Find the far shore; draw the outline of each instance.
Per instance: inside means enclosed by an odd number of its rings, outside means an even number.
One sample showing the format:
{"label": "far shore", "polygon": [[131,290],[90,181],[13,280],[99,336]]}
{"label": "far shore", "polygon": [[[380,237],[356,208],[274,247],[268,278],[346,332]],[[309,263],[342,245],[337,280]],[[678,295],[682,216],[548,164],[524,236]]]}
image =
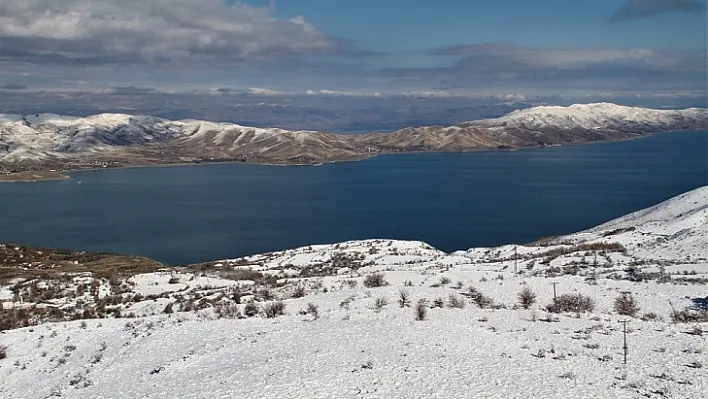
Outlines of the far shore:
{"label": "far shore", "polygon": [[431,150],[395,151],[374,153],[346,159],[336,159],[310,163],[281,162],[228,160],[220,161],[184,162],[167,162],[161,163],[156,160],[139,160],[135,163],[128,163],[120,166],[80,168],[60,171],[24,171],[4,175],[0,175],[0,183],[7,182],[36,182],[62,180],[70,180],[70,174],[87,171],[100,171],[135,168],[148,168],[182,166],[191,166],[225,164],[238,164],[287,167],[296,166],[321,166],[327,164],[347,162],[356,162],[382,155],[417,154],[441,154],[450,153],[459,154],[485,152],[509,152],[560,147],[625,142],[664,133],[687,131],[693,131],[688,129],[675,131],[650,133],[621,139],[558,144],[546,146],[533,146],[505,148],[472,148],[465,150]]}
{"label": "far shore", "polygon": [[4,175],[0,175],[0,183],[5,183],[38,182],[45,181],[66,180],[70,178],[65,172],[47,171],[24,171],[20,172]]}

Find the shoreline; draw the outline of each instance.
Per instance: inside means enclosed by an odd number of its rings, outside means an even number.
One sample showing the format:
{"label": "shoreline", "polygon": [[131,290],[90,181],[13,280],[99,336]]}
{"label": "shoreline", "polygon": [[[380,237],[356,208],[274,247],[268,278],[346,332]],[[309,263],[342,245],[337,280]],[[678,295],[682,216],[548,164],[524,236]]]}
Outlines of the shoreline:
{"label": "shoreline", "polygon": [[134,164],[116,167],[78,169],[63,171],[69,179],[71,174],[82,172],[86,172],[105,171],[125,169],[150,168],[160,168],[186,166],[216,165],[223,164],[238,164],[258,166],[289,167],[314,167],[323,166],[329,164],[349,162],[358,162],[366,159],[373,158],[373,156],[355,159],[347,159],[327,161],[309,164],[303,163],[276,163],[254,162],[245,162],[236,160],[226,161],[187,162],[164,163],[148,164]]}
{"label": "shoreline", "polygon": [[[693,129],[686,129],[661,132],[655,132],[614,140],[605,140],[558,144],[543,146],[528,146],[505,148],[472,148],[465,150],[423,150],[401,151],[390,151],[375,153],[356,158],[331,160],[314,163],[288,163],[260,162],[232,160],[218,161],[187,162],[145,163],[129,164],[113,167],[107,167],[99,168],[95,167],[56,171],[24,171],[0,176],[0,183],[35,183],[47,181],[71,180],[71,174],[82,172],[102,171],[122,169],[167,167],[180,166],[192,166],[226,164],[238,164],[264,166],[275,166],[284,167],[305,166],[314,167],[347,162],[357,162],[381,156],[407,154],[461,154],[487,152],[513,152],[527,150],[536,150],[552,148],[625,142],[654,136],[659,134],[701,131]],[[46,174],[50,176],[36,176],[39,174]],[[26,175],[34,175],[30,178],[24,177]],[[13,179],[19,174],[23,175]]]}
{"label": "shoreline", "polygon": [[69,172],[43,171],[25,171],[21,172],[13,173],[5,175],[0,175],[0,183],[31,183],[47,181],[53,181],[68,180],[70,179]]}

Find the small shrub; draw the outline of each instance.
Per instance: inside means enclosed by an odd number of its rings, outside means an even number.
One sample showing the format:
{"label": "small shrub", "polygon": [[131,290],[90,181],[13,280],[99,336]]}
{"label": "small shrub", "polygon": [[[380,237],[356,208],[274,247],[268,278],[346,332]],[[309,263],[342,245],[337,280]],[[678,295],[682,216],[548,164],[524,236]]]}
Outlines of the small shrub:
{"label": "small shrub", "polygon": [[576,375],[570,371],[563,374],[559,375],[560,378],[574,380],[576,379]]}
{"label": "small shrub", "polygon": [[320,317],[319,316],[318,306],[313,304],[314,303],[308,303],[307,309],[306,312],[311,315],[313,316],[314,320],[316,320]]}
{"label": "small shrub", "polygon": [[292,294],[292,297],[295,298],[301,298],[305,296],[306,295],[306,291],[304,286],[302,285],[298,285],[294,290]]}
{"label": "small shrub", "polygon": [[446,285],[451,283],[451,279],[447,277],[441,277],[440,280],[440,284],[442,285]]}
{"label": "small shrub", "polygon": [[401,290],[399,293],[399,297],[398,302],[400,307],[402,308],[406,307],[410,307],[411,303],[410,294],[407,290]]}
{"label": "small shrub", "polygon": [[264,305],[264,313],[267,318],[275,318],[284,314],[285,304],[281,301],[271,303]]}
{"label": "small shrub", "polygon": [[168,280],[168,284],[178,284],[180,281],[179,277],[175,276],[173,276]]}
{"label": "small shrub", "polygon": [[444,302],[443,298],[439,297],[433,301],[433,303],[432,307],[437,308],[443,308],[444,306]]}
{"label": "small shrub", "polygon": [[273,293],[270,289],[263,289],[258,291],[257,296],[263,301],[270,301],[275,299],[275,295]]}
{"label": "small shrub", "polygon": [[0,345],[0,360],[7,358],[7,346],[2,345],[1,347]]}
{"label": "small shrub", "polygon": [[166,305],[163,311],[163,313],[168,314],[170,314],[174,313],[173,307],[173,303],[170,303]]}
{"label": "small shrub", "polygon": [[215,311],[218,318],[222,318],[233,319],[240,318],[240,313],[236,304],[230,303],[222,303],[215,306]]}
{"label": "small shrub", "polygon": [[370,274],[366,276],[363,282],[364,286],[368,288],[382,287],[388,284],[385,280],[384,278],[384,274],[380,273],[373,273],[375,274]]}
{"label": "small shrub", "polygon": [[415,319],[418,321],[424,321],[427,315],[427,301],[424,297],[418,301],[418,302],[415,308]]}
{"label": "small shrub", "polygon": [[465,303],[464,299],[463,299],[458,296],[454,294],[450,294],[448,300],[448,307],[461,309],[465,307]]}
{"label": "small shrub", "polygon": [[475,304],[481,308],[485,308],[489,307],[493,305],[493,300],[490,298],[484,295],[473,287],[469,287],[467,295],[473,300]]}
{"label": "small shrub", "polygon": [[536,294],[530,287],[526,286],[519,292],[518,297],[520,305],[525,309],[527,309],[531,306],[536,302]]}
{"label": "small shrub", "polygon": [[231,298],[236,304],[240,304],[241,302],[241,292],[239,288],[237,287],[234,291]]}
{"label": "small shrub", "polygon": [[377,313],[381,311],[388,303],[385,297],[380,297],[376,299],[374,303],[374,309]]}
{"label": "small shrub", "polygon": [[614,309],[618,314],[633,317],[635,317],[639,310],[640,309],[634,297],[630,294],[622,294],[615,299],[614,304]]}
{"label": "small shrub", "polygon": [[703,330],[702,328],[697,325],[695,326],[694,326],[692,330],[686,332],[686,334],[700,336],[702,336],[704,331]]}
{"label": "small shrub", "polygon": [[653,312],[650,312],[643,315],[642,314],[641,320],[646,321],[663,321],[663,318],[657,314]]}
{"label": "small shrub", "polygon": [[673,323],[695,323],[708,322],[708,310],[695,310],[685,309],[685,310],[673,312],[671,316]]}
{"label": "small shrub", "polygon": [[413,282],[411,280],[407,280],[405,281],[404,282],[404,286],[408,287],[413,286]]}
{"label": "small shrub", "polygon": [[340,308],[347,310],[349,310],[349,307],[352,301],[353,302],[355,300],[355,296],[350,296],[340,303]]}
{"label": "small shrub", "polygon": [[251,302],[244,307],[244,315],[248,317],[252,317],[257,315],[260,311],[259,307],[255,303]]}
{"label": "small shrub", "polygon": [[562,294],[551,304],[547,306],[547,310],[554,313],[571,312],[579,313],[584,312],[591,312],[594,308],[594,300],[587,296],[580,294]]}

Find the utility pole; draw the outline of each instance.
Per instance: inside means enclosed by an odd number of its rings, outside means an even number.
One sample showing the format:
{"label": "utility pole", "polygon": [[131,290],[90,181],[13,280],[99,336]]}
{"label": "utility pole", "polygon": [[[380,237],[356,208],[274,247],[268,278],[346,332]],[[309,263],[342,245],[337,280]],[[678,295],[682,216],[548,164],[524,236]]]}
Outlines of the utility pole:
{"label": "utility pole", "polygon": [[625,320],[619,320],[620,323],[623,323],[623,344],[624,362],[625,366],[627,363],[627,354],[628,350],[627,341],[627,323],[631,320],[627,319]]}
{"label": "utility pole", "polygon": [[553,286],[554,303],[558,302],[557,301],[557,292],[556,287],[558,283],[559,282],[555,282],[551,283]]}

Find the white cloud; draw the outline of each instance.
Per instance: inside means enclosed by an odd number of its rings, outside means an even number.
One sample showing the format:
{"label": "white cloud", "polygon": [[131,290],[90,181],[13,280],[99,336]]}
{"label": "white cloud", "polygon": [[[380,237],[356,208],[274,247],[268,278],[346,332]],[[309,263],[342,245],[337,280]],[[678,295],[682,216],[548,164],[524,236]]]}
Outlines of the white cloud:
{"label": "white cloud", "polygon": [[500,43],[449,46],[437,50],[433,53],[439,55],[461,56],[465,57],[458,63],[476,71],[481,71],[500,74],[522,74],[526,72],[546,69],[551,70],[582,70],[590,66],[618,65],[629,66],[638,66],[660,70],[687,70],[684,65],[690,62],[693,68],[705,58],[705,51],[682,51],[666,49],[661,51],[643,48],[631,49],[538,46],[522,46]]}
{"label": "white cloud", "polygon": [[363,95],[357,93],[344,91],[332,90],[325,89],[317,90],[313,90],[309,89],[305,91],[305,94],[310,95],[314,95],[337,96],[342,96]]}
{"label": "white cloud", "polygon": [[287,93],[281,91],[264,88],[249,88],[249,93],[256,95],[283,95]]}
{"label": "white cloud", "polygon": [[523,46],[511,44],[488,43],[480,44],[449,46],[435,50],[432,55],[450,57],[450,64],[431,67],[408,67],[383,69],[382,74],[402,85],[418,85],[422,82],[431,82],[430,86],[466,88],[482,91],[500,92],[510,90],[528,92],[570,92],[575,93],[593,91],[671,91],[696,90],[706,87],[706,49],[680,49],[674,48],[652,49],[630,49],[541,46]]}
{"label": "white cloud", "polygon": [[406,96],[417,97],[427,97],[442,98],[446,98],[455,96],[454,94],[448,91],[444,90],[426,90],[422,91],[414,91],[402,94]]}
{"label": "white cloud", "polygon": [[505,94],[495,94],[490,96],[491,99],[509,101],[526,101],[527,97],[521,94],[517,93],[507,93]]}
{"label": "white cloud", "polygon": [[223,0],[43,0],[3,0],[0,33],[3,39],[3,58],[52,63],[87,63],[156,62],[169,60],[200,59],[241,60],[266,59],[277,56],[337,51],[339,43],[320,32],[301,17],[285,20],[274,17],[272,8],[251,6],[241,3],[230,6]]}

